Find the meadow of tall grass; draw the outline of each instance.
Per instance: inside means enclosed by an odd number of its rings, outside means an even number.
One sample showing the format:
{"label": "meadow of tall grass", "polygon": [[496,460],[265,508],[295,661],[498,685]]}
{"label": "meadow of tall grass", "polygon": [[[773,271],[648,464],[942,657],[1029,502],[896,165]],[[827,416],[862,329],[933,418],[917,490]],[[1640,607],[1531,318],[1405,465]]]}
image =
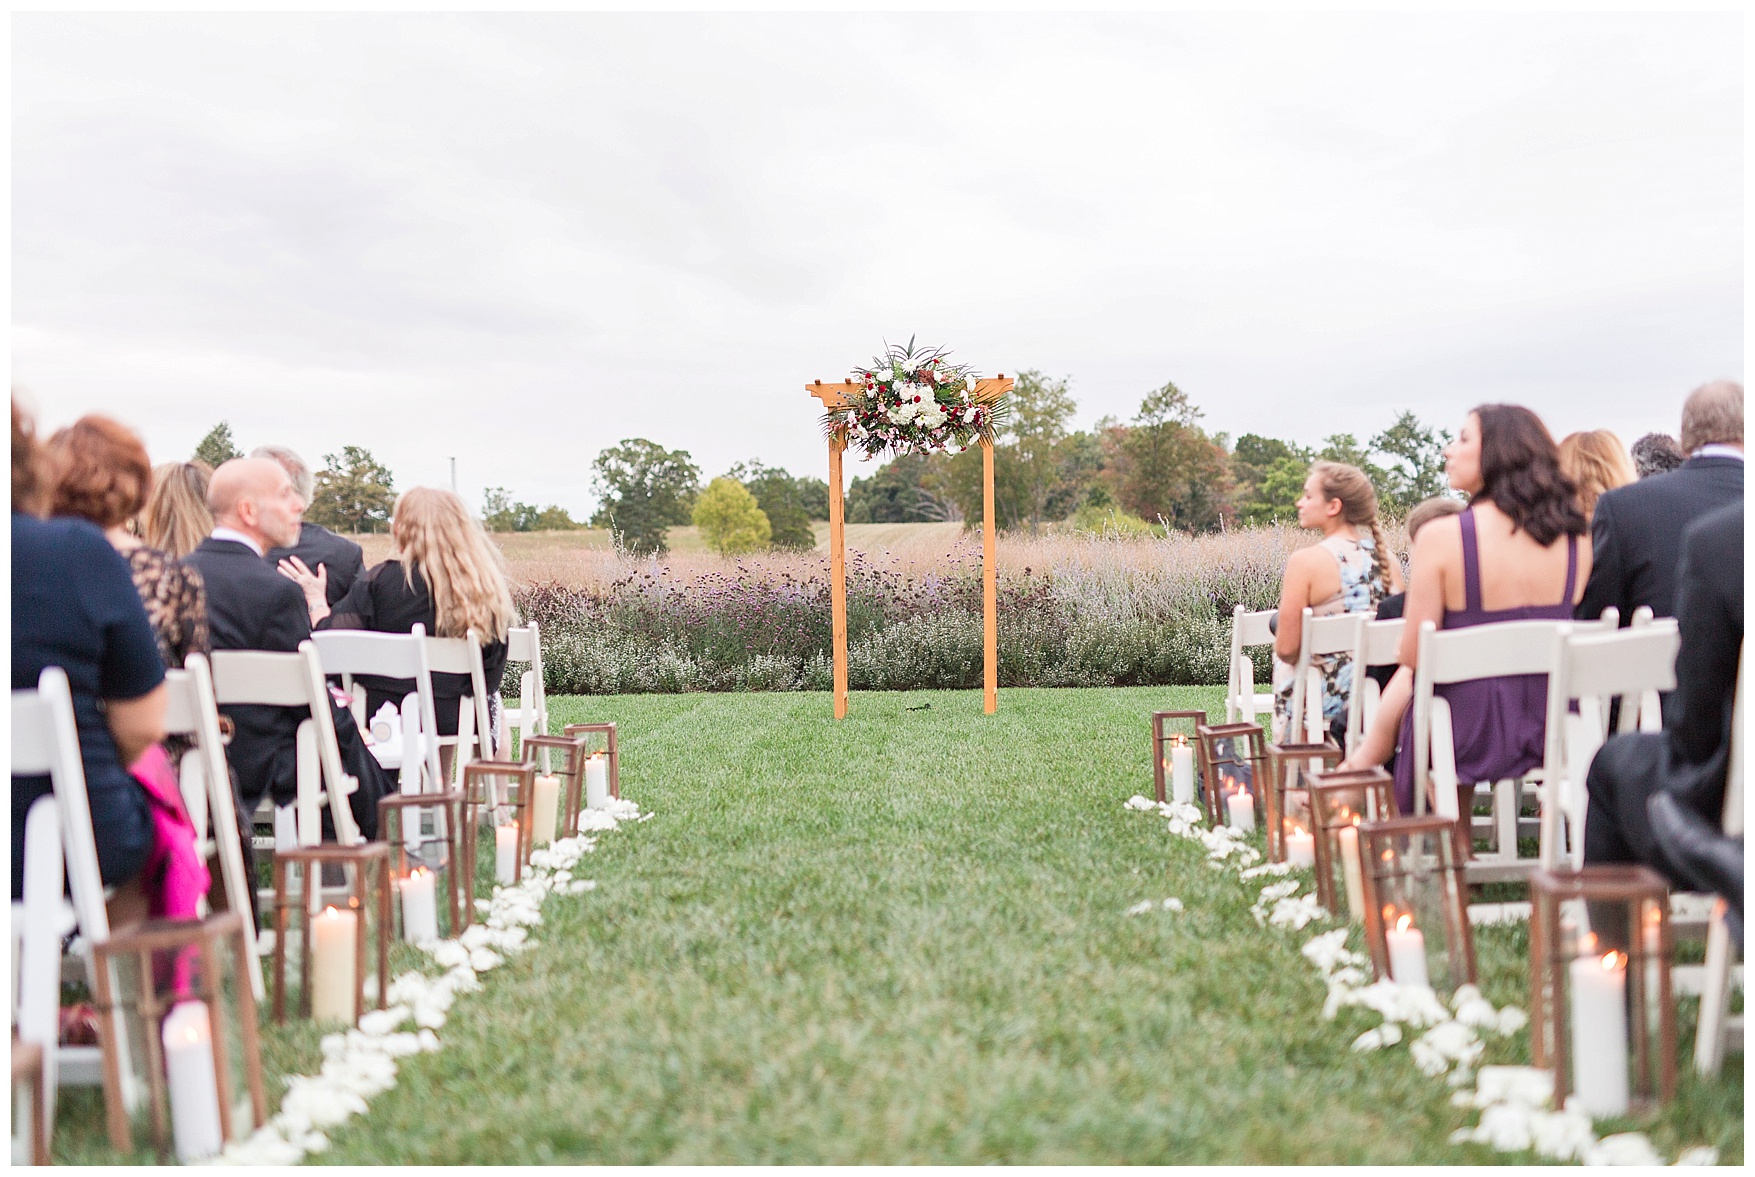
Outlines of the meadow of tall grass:
{"label": "meadow of tall grass", "polygon": [[[521,611],[542,625],[547,691],[572,694],[758,690],[829,690],[831,683],[828,557],[820,552],[723,559],[701,551],[640,559],[604,546],[566,551],[565,578],[544,575],[561,557],[509,562]],[[1209,684],[1225,680],[1232,608],[1265,609],[1276,605],[1285,557],[1315,537],[1294,528],[1273,525],[1195,537],[1004,536],[998,545],[999,677],[1002,686],[1116,686]],[[849,670],[853,689],[974,688],[982,672],[981,577],[979,534],[938,527],[848,552]]]}

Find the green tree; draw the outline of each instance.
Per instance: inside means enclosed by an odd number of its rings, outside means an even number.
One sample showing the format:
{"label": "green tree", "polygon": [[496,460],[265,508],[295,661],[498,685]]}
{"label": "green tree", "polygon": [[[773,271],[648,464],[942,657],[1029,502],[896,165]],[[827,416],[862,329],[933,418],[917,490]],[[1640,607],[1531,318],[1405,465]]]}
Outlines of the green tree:
{"label": "green tree", "polygon": [[1120,442],[1127,468],[1123,471],[1120,500],[1126,510],[1148,520],[1162,518],[1170,525],[1186,531],[1205,531],[1217,526],[1222,517],[1228,488],[1227,455],[1197,424],[1201,411],[1171,382],[1145,396],[1134,422]]}
{"label": "green tree", "polygon": [[582,525],[575,521],[565,509],[558,506],[541,508],[512,499],[509,491],[501,487],[487,487],[484,493],[483,524],[491,532],[523,532],[579,529]]}
{"label": "green tree", "polygon": [[708,544],[723,555],[743,554],[768,547],[771,537],[770,523],[751,492],[734,477],[714,478],[700,495],[693,508],[692,520]]}
{"label": "green tree", "polygon": [[1412,411],[1403,411],[1389,428],[1371,439],[1372,450],[1390,459],[1381,472],[1381,481],[1374,478],[1381,504],[1387,508],[1404,513],[1422,500],[1448,493],[1448,482],[1445,475],[1443,448],[1452,440],[1448,431],[1422,425]]}
{"label": "green tree", "polygon": [[782,469],[766,467],[760,461],[735,463],[727,475],[742,484],[754,495],[761,510],[769,522],[771,531],[770,542],[774,548],[789,550],[809,550],[815,548],[815,534],[800,495],[798,481]]}
{"label": "green tree", "polygon": [[585,525],[573,519],[567,510],[557,505],[552,505],[541,509],[536,513],[531,530],[538,531],[558,531],[581,530]]}
{"label": "green tree", "polygon": [[337,531],[357,533],[384,531],[388,528],[396,496],[391,472],[362,447],[344,446],[340,454],[324,455],[325,467],[315,473],[313,499],[305,514],[305,519]]}
{"label": "green tree", "polygon": [[1238,513],[1241,521],[1247,523],[1295,523],[1297,517],[1296,504],[1308,476],[1309,462],[1301,456],[1288,455],[1273,462]]}
{"label": "green tree", "polygon": [[[909,452],[897,455],[867,477],[854,479],[848,491],[845,507],[847,522],[878,523],[940,521],[957,517],[957,504],[962,500],[952,495],[949,472],[955,459],[945,454],[921,454]],[[979,501],[979,482],[976,486],[977,514]],[[979,469],[979,453],[975,458]]]}
{"label": "green tree", "polygon": [[829,489],[825,479],[806,476],[795,479],[801,503],[809,519],[814,520],[827,521],[829,517],[828,493]]}
{"label": "green tree", "polygon": [[242,453],[236,448],[229,423],[222,420],[207,433],[197,446],[193,455],[194,460],[203,461],[215,469],[226,461],[242,457]]}
{"label": "green tree", "polygon": [[1077,407],[1065,380],[1050,380],[1037,371],[1028,369],[1018,375],[1011,396],[1012,411],[1007,422],[1002,445],[1014,452],[1019,486],[1027,504],[1027,518],[1032,534],[1039,532],[1052,493],[1058,488],[1061,474],[1058,448],[1067,436],[1067,427]]}
{"label": "green tree", "polygon": [[667,552],[666,529],[687,523],[699,486],[699,472],[687,450],[670,451],[644,438],[623,439],[622,443],[601,452],[593,462],[593,487],[601,501],[591,523],[613,530],[627,550],[642,553]]}
{"label": "green tree", "polygon": [[1385,471],[1371,460],[1370,446],[1361,445],[1351,433],[1336,433],[1324,439],[1323,447],[1316,455],[1318,459],[1343,463],[1354,466],[1363,472],[1376,488],[1381,488],[1385,478]]}

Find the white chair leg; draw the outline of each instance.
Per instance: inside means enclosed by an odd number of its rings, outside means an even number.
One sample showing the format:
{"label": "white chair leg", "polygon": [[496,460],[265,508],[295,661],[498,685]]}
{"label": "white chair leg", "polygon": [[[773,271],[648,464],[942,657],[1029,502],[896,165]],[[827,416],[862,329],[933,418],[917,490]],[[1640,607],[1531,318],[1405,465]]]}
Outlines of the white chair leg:
{"label": "white chair leg", "polygon": [[315,846],[321,844],[321,818],[318,797],[321,787],[321,772],[314,724],[308,719],[299,724],[296,740],[296,789],[297,835],[299,846]]}
{"label": "white chair leg", "polygon": [[1695,1053],[1695,1069],[1701,1076],[1715,1077],[1722,1068],[1725,1051],[1726,1024],[1729,1008],[1732,946],[1725,918],[1726,908],[1723,898],[1716,902],[1709,926]]}
{"label": "white chair leg", "polygon": [[1515,861],[1518,856],[1519,783],[1513,779],[1495,782],[1493,793],[1493,807],[1495,822],[1495,835],[1498,858],[1508,862]]}
{"label": "white chair leg", "polygon": [[[1451,715],[1447,700],[1435,696],[1431,702],[1430,725],[1430,746],[1431,750],[1429,774],[1432,787],[1434,813],[1454,819],[1460,817],[1460,812]],[[1421,812],[1422,798],[1416,797],[1415,805],[1416,813]]]}
{"label": "white chair leg", "polygon": [[1312,668],[1307,671],[1304,695],[1303,743],[1320,743],[1324,737],[1323,708],[1323,680],[1321,674],[1316,669]]}

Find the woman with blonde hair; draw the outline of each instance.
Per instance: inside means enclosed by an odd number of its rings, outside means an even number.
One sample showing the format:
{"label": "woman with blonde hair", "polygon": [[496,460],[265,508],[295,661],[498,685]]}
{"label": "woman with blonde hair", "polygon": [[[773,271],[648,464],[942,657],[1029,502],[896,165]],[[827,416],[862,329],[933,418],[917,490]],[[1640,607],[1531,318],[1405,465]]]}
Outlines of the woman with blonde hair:
{"label": "woman with blonde hair", "polygon": [[1637,473],[1627,452],[1613,432],[1606,429],[1571,433],[1558,444],[1558,456],[1561,470],[1577,487],[1579,505],[1588,526],[1593,516],[1596,502],[1603,492],[1637,482]]}
{"label": "woman with blonde hair", "polygon": [[[517,619],[501,554],[455,492],[418,486],[403,493],[395,504],[392,525],[394,555],[358,578],[332,611],[326,600],[326,575],[313,575],[297,556],[280,561],[280,570],[303,587],[314,629],[360,629],[405,634],[419,621],[431,636],[464,637],[473,629],[481,642],[486,685],[490,692],[497,690],[507,662],[507,632]],[[439,735],[456,735],[460,699],[472,692],[468,674],[432,674]],[[367,713],[374,716],[386,701],[397,707],[413,682],[361,675],[356,679],[367,689]]]}
{"label": "woman with blonde hair", "polygon": [[[1286,738],[1296,666],[1302,638],[1302,610],[1308,606],[1316,617],[1374,611],[1385,595],[1402,590],[1400,568],[1390,558],[1378,523],[1376,494],[1368,478],[1354,466],[1330,461],[1314,462],[1297,505],[1299,525],[1322,532],[1323,540],[1292,555],[1287,561],[1277,619],[1274,658],[1274,730],[1277,740]],[[1343,732],[1353,673],[1349,655],[1333,654],[1316,657],[1311,664],[1323,677],[1323,719],[1333,731],[1338,723]]]}
{"label": "woman with blonde hair", "polygon": [[214,523],[205,499],[213,469],[202,460],[162,464],[152,469],[152,487],[138,519],[138,531],[148,545],[179,559],[191,553],[212,531]]}

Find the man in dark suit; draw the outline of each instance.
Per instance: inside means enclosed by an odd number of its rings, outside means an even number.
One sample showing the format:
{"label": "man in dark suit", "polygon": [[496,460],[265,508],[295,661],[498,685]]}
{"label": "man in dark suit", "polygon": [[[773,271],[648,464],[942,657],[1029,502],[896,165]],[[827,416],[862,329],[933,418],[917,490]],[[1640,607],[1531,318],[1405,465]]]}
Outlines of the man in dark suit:
{"label": "man in dark suit", "polygon": [[1743,634],[1743,504],[1739,501],[1704,516],[1687,529],[1682,541],[1678,615],[1681,642],[1676,664],[1677,688],[1665,701],[1665,721],[1662,733],[1632,733],[1610,737],[1593,761],[1587,779],[1589,801],[1584,855],[1587,863],[1641,862],[1674,875],[1655,839],[1647,801],[1662,791],[1717,828],[1722,818],[1733,705]]}
{"label": "man in dark suit", "polygon": [[1629,625],[1635,608],[1648,605],[1657,616],[1676,616],[1677,569],[1682,533],[1691,522],[1720,507],[1742,500],[1744,478],[1742,385],[1720,380],[1699,388],[1689,395],[1683,410],[1681,445],[1690,457],[1679,469],[1606,492],[1598,499],[1592,522],[1592,558],[1588,583],[1574,616],[1595,620],[1608,605],[1618,607],[1622,626]]}
{"label": "man in dark suit", "polygon": [[[339,602],[364,569],[363,552],[361,546],[318,524],[301,520],[296,539],[287,545],[273,547],[267,554],[270,565],[278,565],[281,560],[296,558],[310,572],[326,579],[325,597],[331,607]],[[286,446],[258,446],[249,457],[272,459],[284,469],[301,497],[303,509],[309,509],[314,493],[314,478],[309,468],[298,454]]]}

